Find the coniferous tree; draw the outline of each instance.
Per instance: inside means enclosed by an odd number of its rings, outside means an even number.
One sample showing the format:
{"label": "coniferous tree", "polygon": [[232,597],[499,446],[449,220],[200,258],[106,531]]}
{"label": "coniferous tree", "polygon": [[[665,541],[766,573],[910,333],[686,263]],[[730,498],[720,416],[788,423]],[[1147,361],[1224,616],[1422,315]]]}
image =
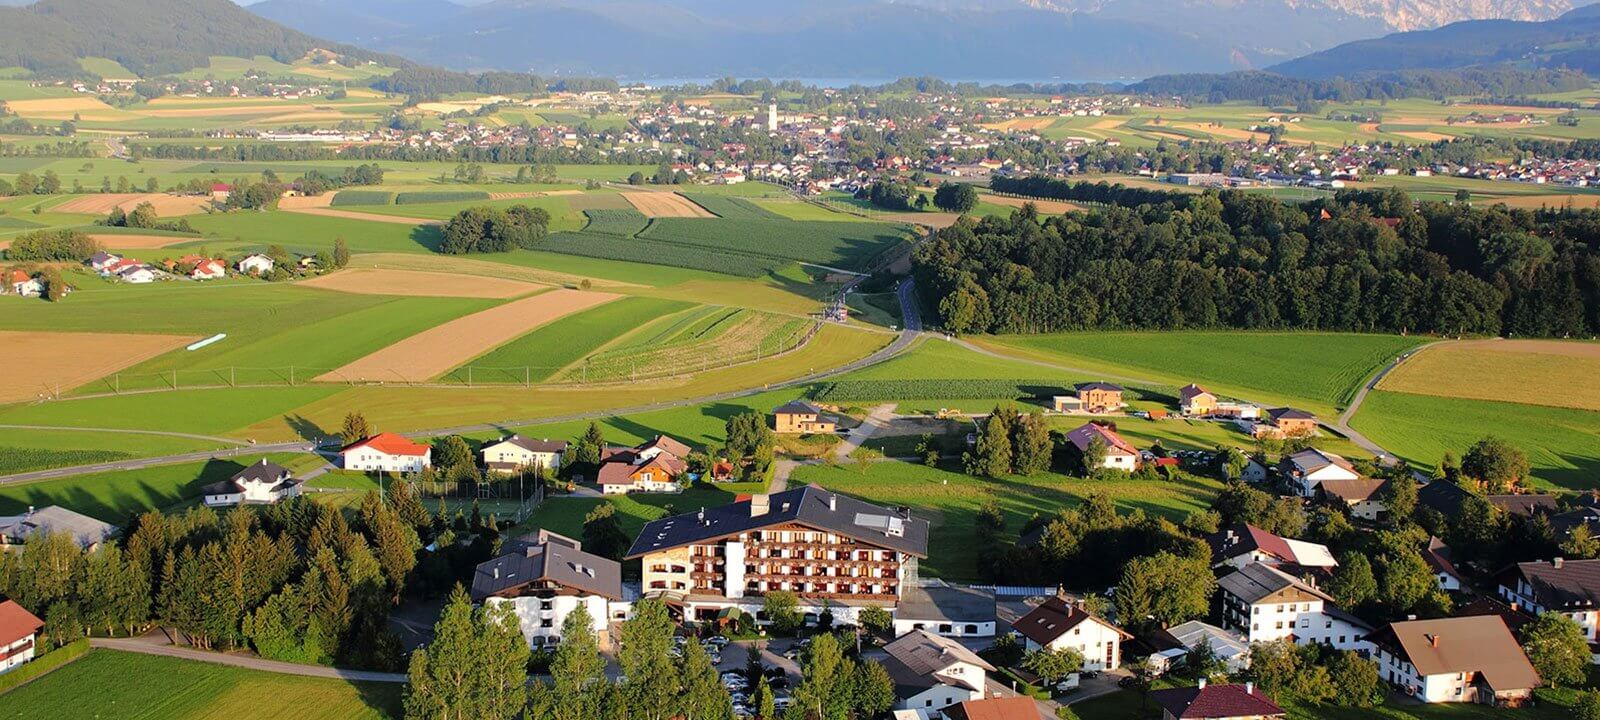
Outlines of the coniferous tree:
{"label": "coniferous tree", "polygon": [[617,658],[627,681],[620,688],[631,716],[649,720],[663,720],[672,716],[681,687],[679,669],[669,655],[674,628],[665,605],[656,600],[645,600],[635,605],[633,617],[623,623],[621,630],[621,647]]}
{"label": "coniferous tree", "polygon": [[718,673],[703,645],[698,639],[691,638],[684,648],[680,663],[681,675],[681,692],[678,703],[678,716],[685,720],[732,720],[732,707],[728,689],[721,683]]}

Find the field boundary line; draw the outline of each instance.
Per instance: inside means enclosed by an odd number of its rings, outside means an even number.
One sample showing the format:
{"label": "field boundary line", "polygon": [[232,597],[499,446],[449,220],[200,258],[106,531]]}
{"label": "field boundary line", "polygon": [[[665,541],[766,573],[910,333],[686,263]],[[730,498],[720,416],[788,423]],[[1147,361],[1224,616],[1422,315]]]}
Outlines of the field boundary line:
{"label": "field boundary line", "polygon": [[231,655],[171,645],[159,645],[136,638],[92,638],[89,645],[93,648],[160,656],[280,674],[370,682],[407,683],[407,675],[402,673],[390,673],[298,664],[247,656]]}
{"label": "field boundary line", "polygon": [[0,429],[47,431],[88,432],[134,434],[173,437],[209,441],[238,446],[249,446],[248,442],[229,438],[177,432],[148,430],[105,428],[54,426],[14,424],[0,424]]}

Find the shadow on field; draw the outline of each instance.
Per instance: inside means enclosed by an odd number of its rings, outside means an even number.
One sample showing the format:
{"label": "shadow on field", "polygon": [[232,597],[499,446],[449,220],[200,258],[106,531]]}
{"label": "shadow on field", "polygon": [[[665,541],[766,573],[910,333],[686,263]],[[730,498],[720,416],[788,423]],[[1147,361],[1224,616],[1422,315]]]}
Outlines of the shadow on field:
{"label": "shadow on field", "polygon": [[302,439],[314,442],[319,442],[325,438],[330,437],[333,433],[323,428],[313,421],[301,415],[294,414],[284,416],[284,421],[295,434]]}
{"label": "shadow on field", "polygon": [[1559,455],[1563,460],[1572,466],[1568,468],[1546,468],[1534,467],[1532,474],[1565,490],[1583,492],[1600,489],[1600,456]]}
{"label": "shadow on field", "polygon": [[410,239],[431,252],[437,252],[442,242],[442,233],[441,226],[435,225],[421,225],[413,228],[410,234]]}

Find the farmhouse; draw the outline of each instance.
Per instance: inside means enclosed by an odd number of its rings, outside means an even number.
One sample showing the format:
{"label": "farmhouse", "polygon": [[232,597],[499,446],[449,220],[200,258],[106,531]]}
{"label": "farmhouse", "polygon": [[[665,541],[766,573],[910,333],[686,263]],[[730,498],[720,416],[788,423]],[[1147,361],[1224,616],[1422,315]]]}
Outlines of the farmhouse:
{"label": "farmhouse", "polygon": [[558,470],[561,466],[569,444],[565,441],[535,440],[514,434],[483,446],[480,456],[486,469],[496,472],[513,473],[524,470],[532,471],[536,475],[545,470]]}
{"label": "farmhouse", "polygon": [[1122,387],[1107,382],[1092,382],[1079,384],[1075,386],[1076,395],[1083,408],[1090,412],[1101,413],[1116,411],[1126,407],[1123,397],[1124,391]]}
{"label": "farmhouse", "polygon": [[1052,596],[1013,623],[1013,629],[1024,636],[1026,649],[1048,648],[1052,650],[1075,649],[1084,657],[1084,668],[1090,670],[1116,670],[1121,664],[1121,642],[1133,637],[1120,628],[1059,596]]}
{"label": "farmhouse", "polygon": [[1371,521],[1383,519],[1388,513],[1382,499],[1385,495],[1391,481],[1384,479],[1358,478],[1356,479],[1324,479],[1317,484],[1316,495],[1319,501],[1345,507],[1353,517]]}
{"label": "farmhouse", "polygon": [[394,433],[382,433],[353,443],[339,450],[343,469],[373,472],[417,472],[431,465],[431,448]]}
{"label": "farmhouse", "polygon": [[836,432],[837,424],[835,420],[823,416],[821,409],[812,403],[801,400],[795,400],[773,409],[775,432],[786,434],[794,433],[807,434],[828,434]]}
{"label": "farmhouse", "polygon": [[1593,648],[1597,640],[1597,630],[1600,626],[1600,560],[1568,560],[1557,558],[1548,562],[1521,562],[1503,571],[1497,579],[1497,594],[1515,606],[1535,615],[1553,612],[1567,616],[1579,625]]}
{"label": "farmhouse", "polygon": [[1224,626],[1241,632],[1250,643],[1287,639],[1296,644],[1324,643],[1338,649],[1363,650],[1371,647],[1363,638],[1374,629],[1357,618],[1334,607],[1330,596],[1295,577],[1268,565],[1254,562],[1217,581]]}
{"label": "farmhouse", "polygon": [[731,504],[658,519],[645,526],[625,559],[642,559],[642,592],[682,609],[686,619],[708,620],[729,607],[759,614],[766,591],[789,591],[800,597],[802,613],[833,612],[839,623],[855,623],[861,607],[876,606],[895,609],[903,593],[903,580],[915,577],[918,558],[926,557],[929,531],[928,521],[812,486],[805,486],[770,495],[761,494]]}
{"label": "farmhouse", "polygon": [[1194,688],[1169,688],[1150,692],[1150,699],[1162,708],[1162,720],[1266,720],[1284,717],[1286,713],[1252,683],[1214,685],[1201,678]]}
{"label": "farmhouse", "polygon": [[1253,429],[1253,435],[1258,438],[1282,439],[1292,437],[1309,437],[1315,434],[1317,422],[1315,416],[1311,413],[1293,408],[1284,407],[1266,410],[1267,421],[1257,423]]}
{"label": "farmhouse", "polygon": [[995,671],[994,667],[959,642],[918,629],[884,646],[887,656],[882,664],[894,683],[897,700],[893,709],[914,711],[921,720],[937,719],[944,709],[961,702],[983,699],[986,692],[987,673]]}
{"label": "farmhouse", "polygon": [[1181,413],[1186,416],[1209,416],[1217,409],[1218,397],[1196,384],[1190,384],[1179,389],[1180,407]]}
{"label": "farmhouse", "polygon": [[14,601],[9,599],[0,600],[0,674],[11,670],[33,659],[35,655],[35,644],[38,633],[44,626],[44,622]]}
{"label": "farmhouse", "polygon": [[996,630],[996,599],[992,591],[973,588],[929,584],[904,588],[893,620],[896,637],[917,630],[925,630],[944,637],[994,637]]}
{"label": "farmhouse", "polygon": [[90,268],[97,272],[104,272],[108,267],[121,261],[123,259],[118,255],[102,250],[97,252],[86,261]]}
{"label": "farmhouse", "polygon": [[1313,497],[1320,483],[1329,480],[1360,480],[1361,475],[1348,460],[1338,455],[1313,448],[1295,453],[1283,459],[1280,468],[1290,487],[1294,492],[1302,497]]}
{"label": "farmhouse", "polygon": [[8,291],[21,297],[39,297],[43,294],[44,288],[42,282],[21,270],[11,270],[6,282]]}
{"label": "farmhouse", "polygon": [[218,260],[212,259],[205,259],[195,265],[193,270],[188,274],[192,279],[201,280],[219,279],[226,276],[227,269],[225,264]]}
{"label": "farmhouse", "polygon": [[38,533],[66,533],[72,535],[80,546],[86,549],[94,549],[117,533],[116,527],[86,515],[58,506],[47,506],[36,509],[31,506],[25,514],[14,516],[0,516],[0,545],[19,545],[28,542],[32,536]]}
{"label": "farmhouse", "polygon": [[1097,438],[1105,447],[1105,455],[1100,464],[1102,468],[1133,471],[1138,468],[1140,457],[1136,448],[1124,439],[1112,428],[1092,422],[1078,427],[1067,434],[1067,439],[1077,448],[1080,453],[1087,452]]}
{"label": "farmhouse", "polygon": [[532,647],[559,643],[561,629],[569,614],[581,606],[588,612],[596,637],[605,637],[610,620],[626,618],[626,608],[620,605],[623,598],[620,566],[617,562],[583,551],[580,542],[542,529],[537,533],[507,541],[501,555],[476,566],[471,586],[472,600],[489,605],[510,604],[518,619],[521,630]]}
{"label": "farmhouse", "polygon": [[629,492],[676,492],[682,489],[677,479],[687,470],[687,463],[684,459],[690,452],[688,446],[667,436],[659,435],[650,441],[634,448],[608,448],[598,471],[597,481],[603,494],[625,494]]}
{"label": "farmhouse", "polygon": [[119,280],[131,284],[147,284],[153,282],[157,279],[157,275],[150,267],[142,265],[132,265],[118,270],[116,274]]}
{"label": "farmhouse", "polygon": [[237,473],[229,479],[208,485],[203,488],[204,503],[210,507],[229,507],[245,504],[269,504],[299,496],[301,491],[301,483],[293,478],[286,468],[262,459],[257,463]]}
{"label": "farmhouse", "polygon": [[1529,699],[1540,678],[1502,619],[1492,615],[1394,622],[1371,637],[1376,650],[1375,657],[1382,679],[1423,703],[1462,702],[1504,706],[1519,706]]}
{"label": "farmhouse", "polygon": [[239,260],[235,266],[240,273],[261,275],[272,272],[275,262],[268,256],[261,254],[251,254]]}
{"label": "farmhouse", "polygon": [[1240,523],[1210,536],[1207,540],[1212,549],[1213,567],[1228,566],[1239,569],[1255,562],[1282,568],[1291,572],[1301,569],[1327,570],[1338,565],[1327,546],[1282,537],[1251,525]]}
{"label": "farmhouse", "polygon": [[217,202],[226,202],[228,199],[233,189],[231,185],[223,183],[213,183],[210,187],[210,194],[212,199]]}

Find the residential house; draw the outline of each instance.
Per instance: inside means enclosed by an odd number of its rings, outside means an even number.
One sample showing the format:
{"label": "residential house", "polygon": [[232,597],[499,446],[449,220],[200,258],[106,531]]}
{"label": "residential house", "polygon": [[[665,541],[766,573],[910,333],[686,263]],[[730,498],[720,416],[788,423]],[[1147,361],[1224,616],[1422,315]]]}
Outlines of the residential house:
{"label": "residential house", "polygon": [[1529,699],[1540,678],[1503,620],[1494,614],[1392,623],[1371,637],[1376,650],[1374,657],[1383,679],[1417,701],[1427,703],[1462,702],[1502,706],[1519,706]]}
{"label": "residential house", "polygon": [[229,507],[245,504],[269,504],[299,496],[302,488],[300,481],[294,479],[286,468],[262,459],[257,463],[233,475],[230,479],[207,485],[202,490],[205,504],[210,507]]}
{"label": "residential house", "polygon": [[1213,567],[1227,566],[1240,569],[1253,563],[1260,563],[1277,567],[1293,572],[1298,569],[1315,570],[1330,570],[1338,565],[1327,546],[1282,537],[1249,524],[1240,523],[1212,535],[1206,539],[1212,550]]}
{"label": "residential house", "polygon": [[1052,397],[1052,410],[1059,413],[1078,413],[1085,412],[1084,406],[1081,400],[1077,397],[1073,395],[1058,395]]}
{"label": "residential house", "polygon": [[819,613],[828,608],[839,623],[855,623],[861,607],[876,606],[896,610],[908,579],[917,577],[917,559],[926,557],[930,523],[907,513],[878,506],[813,486],[803,486],[772,495],[761,494],[726,505],[657,519],[644,526],[625,559],[641,559],[644,596],[660,598],[681,609],[686,619],[714,619],[720,611],[734,607],[760,616],[765,592],[788,591],[799,596],[803,613]]}
{"label": "residential house", "polygon": [[44,628],[44,622],[36,616],[11,599],[0,600],[0,674],[9,671],[33,659],[35,655],[35,645],[39,631]]}
{"label": "residential house", "polygon": [[1315,496],[1321,502],[1345,508],[1352,517],[1375,522],[1387,516],[1387,510],[1383,500],[1391,481],[1386,479],[1358,478],[1356,479],[1324,479],[1317,484]]}
{"label": "residential house", "polygon": [[158,277],[153,269],[144,265],[133,265],[119,270],[116,275],[121,282],[132,284],[147,284],[155,281]]}
{"label": "residential house", "polygon": [[1250,645],[1238,634],[1198,620],[1192,620],[1158,631],[1152,641],[1157,651],[1148,657],[1158,675],[1185,664],[1188,654],[1204,646],[1208,647],[1211,655],[1224,664],[1227,673],[1240,673],[1248,669],[1250,664]]}
{"label": "residential house", "polygon": [[1139,452],[1134,446],[1119,435],[1114,428],[1092,422],[1082,425],[1066,434],[1067,439],[1082,453],[1090,448],[1095,439],[1099,439],[1104,446],[1106,452],[1100,466],[1107,469],[1123,470],[1131,472],[1138,468],[1140,461]]}
{"label": "residential house", "polygon": [[195,265],[189,276],[195,280],[201,280],[220,279],[226,277],[227,269],[226,265],[217,259],[205,259]]}
{"label": "residential house", "polygon": [[97,252],[86,262],[95,272],[103,272],[110,266],[115,264],[123,260],[121,256],[102,250]]}
{"label": "residential house", "polygon": [[1250,643],[1287,639],[1298,645],[1320,643],[1347,650],[1362,650],[1371,647],[1363,638],[1374,629],[1361,620],[1338,609],[1330,596],[1300,579],[1271,566],[1254,562],[1218,580],[1218,595],[1223,626],[1240,631]]}
{"label": "residential house", "polygon": [[994,697],[978,700],[967,700],[946,708],[943,712],[944,720],[1040,720],[1041,716],[1038,703],[1032,698],[1027,696],[1013,696],[1009,697]]}
{"label": "residential house", "polygon": [[1517,608],[1537,616],[1550,611],[1567,616],[1581,627],[1593,650],[1597,645],[1597,630],[1600,626],[1600,559],[1584,560],[1570,560],[1556,558],[1550,561],[1521,562],[1503,571],[1497,579],[1497,594]]}
{"label": "residential house", "polygon": [[1291,490],[1302,497],[1313,497],[1322,482],[1330,480],[1357,480],[1361,478],[1360,472],[1347,460],[1341,456],[1314,448],[1310,448],[1290,455],[1281,461],[1280,468]]}
{"label": "residential house", "polygon": [[[1418,505],[1438,512],[1446,517],[1454,517],[1460,513],[1462,503],[1475,495],[1467,489],[1447,480],[1439,479],[1422,486],[1418,491]],[[1478,496],[1489,504],[1509,514],[1532,518],[1534,514],[1554,515],[1560,511],[1555,496],[1543,494],[1503,494]]]}
{"label": "residential house", "polygon": [[264,275],[271,272],[274,267],[274,261],[268,256],[261,254],[251,254],[238,261],[236,267],[239,272],[246,274]]}
{"label": "residential house", "polygon": [[808,434],[830,434],[836,432],[837,424],[835,420],[824,416],[821,409],[812,403],[802,400],[795,400],[773,409],[775,432],[787,434],[793,433]]}
{"label": "residential house", "polygon": [[1121,387],[1107,382],[1091,382],[1075,385],[1076,396],[1084,408],[1090,412],[1099,413],[1112,412],[1126,407],[1123,396],[1125,390]]}
{"label": "residential house", "polygon": [[227,201],[233,189],[231,185],[224,183],[213,183],[210,188],[210,194],[212,199],[217,202],[222,203]]}
{"label": "residential house", "polygon": [[678,480],[687,470],[686,458],[690,451],[687,445],[663,435],[634,448],[613,448],[607,450],[597,473],[597,481],[603,494],[625,494],[629,492],[676,492],[682,489]]}
{"label": "residential house", "polygon": [[899,605],[894,615],[893,627],[896,637],[918,630],[925,630],[944,637],[993,637],[996,633],[996,599],[992,590],[935,584],[909,586],[902,589]]}
{"label": "residential house", "polygon": [[48,506],[36,509],[30,506],[25,514],[13,516],[0,516],[0,545],[18,545],[26,543],[35,533],[66,533],[71,535],[82,548],[92,550],[116,534],[116,527],[92,517],[58,506]]}
{"label": "residential house", "polygon": [[1150,692],[1150,699],[1162,708],[1162,720],[1258,720],[1281,719],[1286,713],[1275,702],[1251,683],[1239,684],[1210,684],[1202,677],[1195,687],[1162,689]]}
{"label": "residential house", "polygon": [[962,644],[923,630],[916,630],[886,645],[884,650],[888,656],[881,663],[893,681],[897,700],[892,709],[915,711],[921,720],[936,720],[945,709],[961,702],[984,699],[986,692],[987,673],[996,671],[994,667]]}
{"label": "residential house", "polygon": [[21,270],[11,270],[6,284],[8,291],[21,297],[41,297],[45,291],[42,281]]}
{"label": "residential house", "polygon": [[1055,650],[1074,649],[1084,657],[1084,670],[1114,670],[1121,666],[1121,643],[1133,637],[1120,628],[1059,596],[1052,596],[1011,624],[1014,630],[1025,638],[1025,647],[1029,650],[1044,648]]}
{"label": "residential house", "polygon": [[1184,416],[1208,416],[1215,411],[1218,401],[1218,397],[1196,384],[1191,383],[1179,389],[1180,409]]}
{"label": "residential house", "polygon": [[1278,439],[1294,437],[1309,437],[1315,434],[1317,425],[1316,417],[1311,413],[1293,408],[1284,407],[1266,410],[1267,421],[1257,423],[1253,429],[1253,435],[1258,438],[1269,438]]}
{"label": "residential house", "polygon": [[431,465],[431,446],[415,442],[397,434],[385,432],[353,443],[339,450],[343,469],[373,472],[418,472]]}
{"label": "residential house", "polygon": [[583,551],[581,542],[544,530],[537,533],[506,541],[500,556],[477,565],[471,585],[472,599],[487,606],[510,604],[517,617],[521,630],[532,647],[558,644],[563,626],[568,616],[580,606],[588,612],[595,635],[605,639],[610,620],[626,618],[620,563]]}
{"label": "residential house", "polygon": [[1465,584],[1462,575],[1456,568],[1452,559],[1453,551],[1440,539],[1436,537],[1430,537],[1429,542],[1423,553],[1423,558],[1433,572],[1437,584],[1440,589],[1451,592],[1462,590]]}
{"label": "residential house", "polygon": [[544,470],[558,470],[563,464],[568,445],[566,441],[537,440],[514,434],[485,445],[480,451],[480,456],[486,469],[493,472],[514,473],[525,470],[530,471],[537,475]]}

